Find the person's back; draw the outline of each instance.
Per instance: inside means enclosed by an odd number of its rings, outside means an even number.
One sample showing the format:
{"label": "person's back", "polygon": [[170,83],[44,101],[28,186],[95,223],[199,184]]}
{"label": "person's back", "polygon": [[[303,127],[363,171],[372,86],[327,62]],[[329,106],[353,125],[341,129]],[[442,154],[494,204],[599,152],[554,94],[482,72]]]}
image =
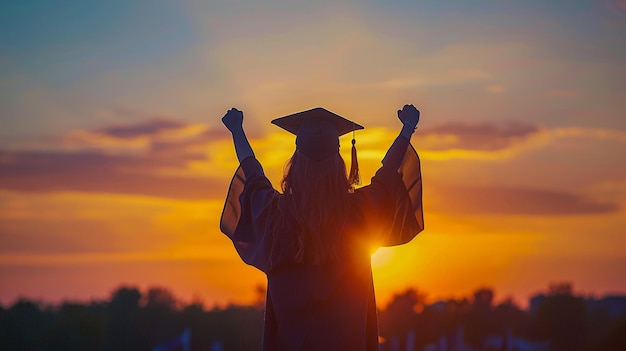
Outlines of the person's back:
{"label": "person's back", "polygon": [[276,120],[276,124],[297,135],[297,149],[289,163],[282,184],[282,194],[274,189],[254,156],[241,127],[242,113],[233,109],[222,119],[232,133],[241,166],[233,179],[222,216],[221,229],[233,242],[243,260],[266,273],[268,282],[263,350],[378,350],[376,308],[370,262],[370,254],[375,245],[397,245],[408,241],[423,229],[419,159],[408,141],[420,114],[411,106],[404,106],[407,111],[414,111],[413,124],[405,125],[370,185],[354,190],[346,175],[345,165],[338,152],[338,135],[355,129],[356,123],[340,121],[337,130],[333,132],[334,114],[330,128],[317,126],[328,125],[326,110],[317,109],[297,114],[297,126],[291,125],[292,116]]}

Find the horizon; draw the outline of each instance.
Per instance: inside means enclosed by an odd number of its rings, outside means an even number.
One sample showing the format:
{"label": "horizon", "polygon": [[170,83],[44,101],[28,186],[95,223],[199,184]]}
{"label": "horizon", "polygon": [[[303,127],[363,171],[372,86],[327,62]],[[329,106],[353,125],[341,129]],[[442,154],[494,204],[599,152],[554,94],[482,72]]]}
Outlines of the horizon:
{"label": "horizon", "polygon": [[[433,296],[464,295],[483,285],[520,300],[554,282],[572,282],[578,292],[626,294],[626,247],[623,243],[626,214],[626,119],[623,102],[626,88],[626,0],[600,0],[573,4],[566,1],[517,3],[455,0],[447,3],[328,1],[299,3],[265,0],[251,4],[217,1],[142,4],[115,0],[104,4],[78,4],[67,8],[53,1],[42,4],[8,3],[0,17],[0,305],[24,295],[56,300],[105,296],[122,284],[172,287],[174,295],[210,301],[247,303],[255,299],[255,286],[266,284],[263,274],[241,262],[230,241],[219,230],[219,220],[228,185],[238,165],[230,136],[219,120],[233,105],[245,111],[244,125],[256,155],[275,187],[279,184],[284,164],[294,150],[294,138],[269,123],[272,119],[319,105],[365,126],[356,136],[362,180],[367,184],[400,129],[395,112],[408,102],[421,110],[421,120],[412,142],[422,161],[426,229],[407,245],[380,249],[372,261],[377,302],[384,305],[392,295],[410,285],[426,287]],[[341,138],[343,159],[349,159],[350,138]]]}
{"label": "horizon", "polygon": [[[492,303],[493,307],[503,304],[511,304],[522,310],[529,310],[532,299],[542,296],[551,296],[557,294],[563,294],[581,298],[586,301],[591,300],[598,301],[610,298],[626,298],[626,293],[615,293],[597,294],[577,291],[571,282],[554,282],[544,289],[537,291],[522,301],[515,299],[512,295],[503,294],[487,286],[478,286],[467,294],[450,295],[431,298],[427,291],[414,286],[410,286],[402,290],[392,292],[389,299],[383,303],[377,301],[377,310],[385,310],[393,299],[404,295],[409,291],[416,291],[423,299],[424,306],[431,306],[451,301],[464,301],[473,302],[475,292],[486,289],[494,293]],[[163,290],[170,293],[178,309],[188,306],[201,306],[205,311],[227,309],[233,307],[251,307],[260,306],[259,302],[266,298],[258,293],[266,291],[258,286],[254,288],[256,296],[254,300],[241,303],[230,301],[219,303],[215,302],[209,303],[196,296],[186,299],[180,298],[171,288],[164,286],[152,286],[142,287],[135,285],[123,284],[113,288],[105,297],[93,297],[82,299],[47,300],[26,296],[20,296],[10,303],[0,302],[0,307],[6,309],[18,303],[25,302],[33,302],[41,308],[55,308],[65,304],[80,304],[87,305],[92,304],[105,303],[111,299],[116,292],[122,289],[137,289],[144,299],[149,290],[156,289]],[[563,292],[558,292],[554,289],[559,286],[564,286],[570,290]]]}

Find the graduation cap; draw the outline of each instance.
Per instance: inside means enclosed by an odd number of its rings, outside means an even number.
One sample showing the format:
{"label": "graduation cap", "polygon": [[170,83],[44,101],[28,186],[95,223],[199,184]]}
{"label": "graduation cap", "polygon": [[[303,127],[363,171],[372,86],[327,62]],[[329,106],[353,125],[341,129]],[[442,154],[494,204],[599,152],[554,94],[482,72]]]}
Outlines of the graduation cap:
{"label": "graduation cap", "polygon": [[365,129],[364,127],[356,123],[323,108],[319,107],[309,110],[300,112],[272,120],[271,122],[289,132],[296,135],[296,148],[305,155],[315,160],[322,160],[333,155],[339,151],[339,136],[353,132],[352,147],[352,159],[349,180],[351,184],[360,184],[360,176],[359,174],[354,135],[355,130]]}

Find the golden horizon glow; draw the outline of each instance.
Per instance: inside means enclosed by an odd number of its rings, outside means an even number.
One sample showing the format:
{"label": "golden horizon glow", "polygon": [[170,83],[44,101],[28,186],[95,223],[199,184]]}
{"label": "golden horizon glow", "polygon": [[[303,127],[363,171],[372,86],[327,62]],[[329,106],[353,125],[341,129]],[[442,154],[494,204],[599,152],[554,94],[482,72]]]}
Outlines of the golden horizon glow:
{"label": "golden horizon glow", "polygon": [[[61,268],[74,265],[135,265],[143,263],[174,264],[191,264],[199,276],[168,277],[177,286],[186,286],[185,279],[196,279],[200,276],[209,277],[230,288],[217,295],[207,284],[202,290],[213,291],[209,294],[174,287],[174,291],[188,299],[193,296],[224,305],[230,300],[240,303],[253,302],[253,286],[264,283],[262,274],[240,262],[231,244],[219,231],[218,223],[223,203],[221,198],[210,200],[171,199],[138,195],[84,192],[68,192],[30,193],[2,190],[0,194],[0,217],[4,222],[27,228],[30,220],[46,221],[52,228],[76,221],[87,221],[88,226],[74,226],[75,231],[90,230],[94,236],[83,237],[75,252],[43,253],[6,253],[0,256],[0,265],[11,266],[43,265]],[[523,216],[470,216],[446,214],[446,203],[454,199],[439,199],[437,193],[429,191],[427,175],[432,162],[450,162],[458,157],[472,159],[471,155],[461,153],[452,158],[435,156],[440,151],[420,152],[426,177],[425,197],[427,230],[409,244],[398,247],[378,249],[371,258],[378,301],[383,304],[397,292],[412,286],[425,290],[432,299],[468,294],[474,289],[482,285],[509,286],[509,290],[501,291],[505,295],[528,294],[542,286],[522,289],[523,284],[513,284],[508,276],[514,274],[523,279],[525,270],[520,268],[520,261],[530,266],[545,264],[558,249],[549,240],[559,243],[557,232],[568,232],[588,226],[584,218],[537,218],[526,229],[518,224],[528,220]],[[205,144],[212,159],[201,166],[195,161],[176,171],[176,175],[182,177],[219,176],[223,178],[224,196],[229,178],[236,167],[231,142],[226,139]],[[285,133],[277,132],[250,140],[273,183],[278,184],[284,163],[294,149],[293,137]],[[364,182],[374,173],[397,131],[381,128],[359,132],[357,144]],[[593,248],[597,247],[597,255],[619,258],[623,251],[609,243],[603,246],[591,245],[580,235],[579,248],[574,247],[576,241],[561,249],[563,255],[584,250],[594,255]],[[605,139],[607,133],[571,128],[566,131],[544,133],[540,145],[547,145],[545,135]],[[604,183],[605,192],[615,194],[614,189],[625,189],[614,183]],[[101,277],[113,287],[118,271]],[[142,286],[156,285],[137,276],[126,281],[140,282]],[[233,277],[245,273],[254,283],[243,283]],[[226,268],[220,273],[210,268],[216,261]],[[502,157],[488,157],[484,162],[502,162]],[[623,222],[619,213],[605,218]],[[521,151],[506,152],[506,158],[516,157]],[[349,159],[349,148],[341,148],[344,158]],[[613,133],[610,139],[620,141],[621,135]],[[106,230],[99,228],[99,223],[106,223]],[[535,145],[523,152],[533,152]],[[102,247],[102,239],[110,243]],[[540,234],[547,230],[553,234]],[[418,131],[416,143],[420,143]],[[282,152],[275,152],[277,146]]]}

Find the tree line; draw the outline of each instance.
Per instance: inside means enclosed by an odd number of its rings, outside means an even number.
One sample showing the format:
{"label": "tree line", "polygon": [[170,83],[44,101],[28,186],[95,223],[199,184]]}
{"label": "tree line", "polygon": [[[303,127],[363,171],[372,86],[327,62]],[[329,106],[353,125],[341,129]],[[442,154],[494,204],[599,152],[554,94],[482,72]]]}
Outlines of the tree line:
{"label": "tree line", "polygon": [[[166,345],[188,330],[190,350],[260,350],[264,314],[262,301],[249,306],[232,305],[207,309],[199,302],[183,304],[167,289],[155,287],[142,293],[138,288],[124,286],[115,290],[108,301],[94,301],[86,303],[66,302],[56,305],[47,305],[26,299],[22,299],[7,307],[0,306],[0,350],[20,351],[25,350],[154,350],[161,345]],[[581,296],[573,292],[569,283],[550,286],[547,291],[532,298],[528,308],[522,309],[511,300],[494,303],[494,291],[489,288],[479,288],[470,296],[427,304],[426,293],[414,288],[396,294],[387,305],[379,308],[380,332],[383,350],[406,350],[409,342],[412,349],[421,350],[462,328],[464,344],[476,350],[498,350],[486,344],[487,339],[508,334],[530,341],[543,343],[551,351],[626,350],[626,296],[616,296],[599,299]],[[182,347],[174,345],[171,349],[182,350]]]}

